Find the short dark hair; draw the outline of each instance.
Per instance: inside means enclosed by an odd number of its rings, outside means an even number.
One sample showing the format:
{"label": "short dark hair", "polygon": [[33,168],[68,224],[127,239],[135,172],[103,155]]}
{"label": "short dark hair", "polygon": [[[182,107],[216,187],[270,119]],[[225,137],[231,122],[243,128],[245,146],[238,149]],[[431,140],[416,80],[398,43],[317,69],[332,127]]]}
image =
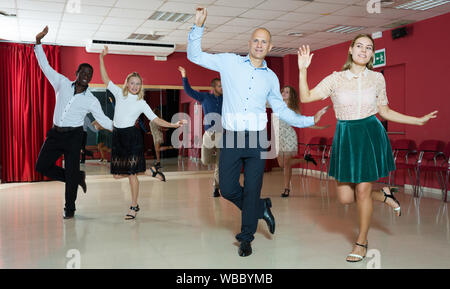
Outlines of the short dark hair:
{"label": "short dark hair", "polygon": [[86,67],[90,68],[93,73],[94,71],[94,70],[92,66],[88,63],[83,63],[81,64],[80,64],[76,72],[78,74],[80,70],[84,67]]}
{"label": "short dark hair", "polygon": [[215,78],[211,80],[211,86],[214,87],[215,86],[217,81],[221,81],[220,80],[219,78]]}

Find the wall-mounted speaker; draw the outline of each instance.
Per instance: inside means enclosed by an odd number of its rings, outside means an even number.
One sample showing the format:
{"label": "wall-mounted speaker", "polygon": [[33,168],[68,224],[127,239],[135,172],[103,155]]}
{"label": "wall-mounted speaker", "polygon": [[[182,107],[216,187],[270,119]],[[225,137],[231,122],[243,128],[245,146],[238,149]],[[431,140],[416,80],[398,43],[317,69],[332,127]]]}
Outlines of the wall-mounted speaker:
{"label": "wall-mounted speaker", "polygon": [[403,37],[405,37],[408,33],[408,32],[406,28],[407,27],[403,27],[395,29],[394,29],[390,32],[392,32],[392,39],[397,39]]}

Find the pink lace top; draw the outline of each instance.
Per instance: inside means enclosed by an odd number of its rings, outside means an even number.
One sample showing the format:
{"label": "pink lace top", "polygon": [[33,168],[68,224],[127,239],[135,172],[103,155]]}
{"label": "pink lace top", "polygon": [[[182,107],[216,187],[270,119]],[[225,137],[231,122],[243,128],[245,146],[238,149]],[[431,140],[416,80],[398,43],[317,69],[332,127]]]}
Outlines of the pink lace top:
{"label": "pink lace top", "polygon": [[366,68],[364,71],[357,75],[353,74],[350,70],[335,72],[323,79],[314,89],[314,93],[320,95],[324,99],[331,96],[337,120],[351,120],[362,119],[378,113],[378,105],[387,105],[388,101],[386,93],[385,79],[381,73],[372,71]]}

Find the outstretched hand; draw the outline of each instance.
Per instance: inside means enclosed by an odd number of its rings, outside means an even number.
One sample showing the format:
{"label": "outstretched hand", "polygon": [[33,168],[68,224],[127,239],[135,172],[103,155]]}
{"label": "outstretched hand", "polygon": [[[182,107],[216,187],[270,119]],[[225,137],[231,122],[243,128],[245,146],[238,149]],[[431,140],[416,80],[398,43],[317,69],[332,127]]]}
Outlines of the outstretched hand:
{"label": "outstretched hand", "polygon": [[183,126],[183,125],[188,123],[188,121],[186,120],[181,120],[175,123],[174,124],[175,128],[178,128]]}
{"label": "outstretched hand", "polygon": [[195,21],[195,25],[198,27],[202,27],[204,24],[206,20],[207,16],[207,12],[206,8],[200,7],[199,6],[196,10]]}
{"label": "outstretched hand", "polygon": [[325,107],[318,111],[314,116],[314,123],[317,124],[320,120],[322,116],[326,113],[331,106],[332,105],[329,105]]}
{"label": "outstretched hand", "polygon": [[105,45],[103,51],[101,53],[101,57],[103,57],[107,55],[108,53],[108,46]]}
{"label": "outstretched hand", "polygon": [[438,111],[434,111],[420,118],[419,119],[419,125],[421,125],[421,126],[427,123],[430,119],[438,117],[437,116]]}
{"label": "outstretched hand", "polygon": [[178,69],[180,72],[183,78],[187,77],[186,76],[186,70],[183,68],[185,67],[179,66]]}
{"label": "outstretched hand", "polygon": [[298,52],[298,64],[299,70],[306,69],[308,68],[311,63],[312,58],[314,54],[310,54],[310,48],[308,44],[305,48],[304,44],[301,48],[300,46]]}
{"label": "outstretched hand", "polygon": [[41,44],[41,39],[47,35],[48,31],[48,26],[46,26],[41,32],[36,35],[36,44]]}

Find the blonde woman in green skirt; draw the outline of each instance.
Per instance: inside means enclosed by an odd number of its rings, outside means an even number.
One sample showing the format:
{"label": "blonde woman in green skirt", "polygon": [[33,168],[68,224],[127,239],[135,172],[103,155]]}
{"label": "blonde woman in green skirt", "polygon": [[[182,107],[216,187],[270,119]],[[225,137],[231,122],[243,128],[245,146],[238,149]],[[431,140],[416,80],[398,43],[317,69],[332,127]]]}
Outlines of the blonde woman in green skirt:
{"label": "blonde woman in green skirt", "polygon": [[383,119],[394,122],[415,125],[423,125],[437,116],[437,110],[422,117],[412,117],[397,112],[389,108],[384,77],[381,73],[373,71],[374,42],[370,35],[361,34],[354,38],[348,51],[347,61],[341,71],[333,73],[322,80],[314,89],[310,90],[307,83],[307,70],[313,56],[308,45],[300,47],[298,53],[298,60],[300,84],[300,99],[303,104],[324,99],[331,97],[337,120],[337,125],[333,141],[329,172],[337,181],[337,194],[339,201],[343,204],[350,204],[356,202],[359,220],[359,234],[351,252],[345,260],[349,262],[358,262],[364,259],[367,252],[368,244],[367,237],[373,210],[373,201],[383,202],[394,209],[396,216],[401,216],[400,204],[389,187],[383,187],[381,191],[372,191],[373,182],[390,174],[395,168],[391,146],[386,132],[380,121],[376,117],[377,112]]}

